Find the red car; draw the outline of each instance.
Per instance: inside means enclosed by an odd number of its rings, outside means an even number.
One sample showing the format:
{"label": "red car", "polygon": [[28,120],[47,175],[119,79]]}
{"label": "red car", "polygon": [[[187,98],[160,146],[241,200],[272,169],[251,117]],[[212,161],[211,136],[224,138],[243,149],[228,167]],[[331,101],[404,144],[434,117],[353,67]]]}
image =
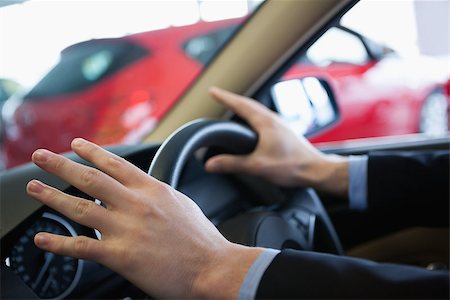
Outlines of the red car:
{"label": "red car", "polygon": [[372,137],[387,136],[421,132],[430,135],[446,135],[449,128],[449,73],[445,62],[424,57],[412,59],[404,59],[391,49],[377,43],[351,30],[341,26],[337,26],[330,29],[312,46],[308,50],[305,56],[284,75],[283,79],[288,79],[308,76],[323,77],[331,84],[340,112],[340,121],[334,126],[316,136],[309,138],[313,143]]}
{"label": "red car", "polygon": [[[133,143],[145,136],[174,104],[184,88],[194,79],[203,66],[225,42],[242,19],[214,22],[202,22],[192,25],[130,35],[122,38],[92,40],[73,45],[62,51],[59,63],[34,87],[25,96],[12,98],[9,113],[2,112],[5,132],[3,151],[7,168],[29,161],[31,153],[36,149],[43,147],[59,152],[66,151],[71,140],[75,137],[81,136],[100,144]],[[416,65],[401,59],[393,51],[341,26],[336,26],[327,31],[285,75],[283,79],[311,76],[323,77],[330,83],[336,96],[341,116],[339,122],[328,131],[311,138],[313,142],[335,141],[352,138],[392,135],[424,131],[433,133],[447,131],[448,87],[446,95],[442,78],[433,78]],[[337,41],[341,47],[332,47]],[[384,117],[395,115],[394,119]]]}

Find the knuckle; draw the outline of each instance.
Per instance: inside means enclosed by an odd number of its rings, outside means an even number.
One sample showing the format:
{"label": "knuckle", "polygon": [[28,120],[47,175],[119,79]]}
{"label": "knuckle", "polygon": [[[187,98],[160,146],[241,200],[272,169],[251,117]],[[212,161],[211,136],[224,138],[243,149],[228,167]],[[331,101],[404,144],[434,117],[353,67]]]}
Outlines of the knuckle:
{"label": "knuckle", "polygon": [[170,186],[162,182],[157,182],[153,184],[151,188],[154,195],[160,196],[166,194],[170,191]]}
{"label": "knuckle", "polygon": [[108,168],[117,168],[120,164],[121,162],[117,159],[113,157],[109,157],[106,159],[105,166]]}
{"label": "knuckle", "polygon": [[119,157],[108,157],[110,158],[106,159],[105,166],[108,170],[117,170],[122,168],[124,163],[124,159]]}
{"label": "knuckle", "polygon": [[45,188],[44,193],[45,191],[45,197],[46,199],[51,201],[54,202],[59,199],[59,193],[56,189],[50,188]]}
{"label": "knuckle", "polygon": [[[154,202],[156,201],[142,201],[140,200],[135,207],[137,211],[138,215],[139,215],[144,219],[158,219],[167,212],[163,211],[165,210],[167,204],[166,202],[168,201],[163,201],[156,203]],[[168,199],[165,196],[164,199]]]}
{"label": "knuckle", "polygon": [[166,198],[167,196],[172,197],[174,197],[175,191],[172,187],[167,184],[163,183],[159,184],[158,183],[156,187],[155,188],[155,195],[159,196],[161,198]]}
{"label": "knuckle", "polygon": [[81,236],[77,236],[74,240],[73,248],[75,256],[80,257],[80,256],[84,256],[87,251],[88,247],[88,242],[86,238]]}
{"label": "knuckle", "polygon": [[266,119],[265,121],[266,117],[265,119],[262,115],[255,115],[254,117],[253,115],[253,120],[252,120],[255,125],[260,126],[265,125],[266,123]]}
{"label": "knuckle", "polygon": [[120,247],[115,249],[115,250],[117,257],[120,257],[121,268],[126,272],[129,271],[133,272],[134,269],[135,271],[136,265],[136,261],[135,263],[136,258],[131,254],[131,251],[129,247]]}
{"label": "knuckle", "polygon": [[83,146],[83,150],[87,158],[94,159],[99,156],[99,152],[97,148],[91,144],[89,143],[85,143]]}
{"label": "knuckle", "polygon": [[260,122],[261,122],[261,126],[263,126],[267,128],[276,128],[278,125],[277,120],[275,118],[269,117],[261,117]]}
{"label": "knuckle", "polygon": [[137,205],[138,210],[146,217],[152,217],[155,213],[154,209],[151,204],[150,204],[146,202],[139,201],[139,202]]}
{"label": "knuckle", "polygon": [[253,172],[258,173],[262,172],[264,168],[265,164],[265,161],[257,158],[255,158],[249,162],[249,167]]}
{"label": "knuckle", "polygon": [[78,200],[75,206],[75,213],[76,217],[80,219],[86,217],[89,213],[92,207],[92,202],[84,200]]}
{"label": "knuckle", "polygon": [[99,171],[95,170],[96,169],[89,168],[82,172],[81,177],[81,182],[86,186],[91,186],[95,184],[99,175]]}
{"label": "knuckle", "polygon": [[131,256],[131,251],[129,247],[120,247],[118,250],[120,257],[122,257],[125,263],[129,265],[133,265],[133,262],[134,258],[132,254]]}
{"label": "knuckle", "polygon": [[225,161],[220,161],[218,164],[219,168],[224,172],[230,172],[234,171],[237,166],[233,160],[227,160]]}
{"label": "knuckle", "polygon": [[65,159],[64,159],[60,157],[56,158],[58,159],[55,159],[54,165],[55,169],[59,170],[64,168],[64,167],[66,163]]}

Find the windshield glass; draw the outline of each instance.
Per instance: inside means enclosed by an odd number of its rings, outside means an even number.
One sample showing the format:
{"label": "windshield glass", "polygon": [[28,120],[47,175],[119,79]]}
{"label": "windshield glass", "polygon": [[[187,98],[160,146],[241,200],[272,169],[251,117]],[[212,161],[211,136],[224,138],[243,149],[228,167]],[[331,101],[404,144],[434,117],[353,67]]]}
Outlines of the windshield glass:
{"label": "windshield glass", "polygon": [[82,43],[70,47],[62,52],[59,62],[24,96],[25,100],[44,100],[48,97],[61,95],[62,96],[72,93],[83,91],[104,80],[106,76],[118,72],[127,66],[148,55],[149,50],[119,39],[114,40],[102,40]]}
{"label": "windshield glass", "polygon": [[0,170],[13,167],[29,161],[31,153],[38,148],[45,148],[58,152],[68,151],[71,139],[81,137],[103,145],[125,143],[137,143],[150,133],[176,102],[182,93],[253,11],[261,4],[261,0],[211,1],[48,1],[30,0],[26,1],[13,1],[8,5],[0,6],[0,35],[1,39],[0,80],[11,82],[20,87],[1,104]]}

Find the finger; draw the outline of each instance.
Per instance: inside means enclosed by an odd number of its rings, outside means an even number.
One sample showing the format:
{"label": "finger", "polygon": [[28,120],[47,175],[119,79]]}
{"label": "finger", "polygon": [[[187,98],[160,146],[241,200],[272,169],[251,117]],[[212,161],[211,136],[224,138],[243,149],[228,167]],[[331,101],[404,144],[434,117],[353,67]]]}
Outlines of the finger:
{"label": "finger", "polygon": [[205,167],[208,172],[216,173],[225,173],[244,172],[249,173],[253,171],[249,167],[249,160],[248,156],[230,155],[225,154],[223,155],[218,155],[211,158],[206,162]]}
{"label": "finger", "polygon": [[69,237],[48,233],[40,232],[33,238],[36,246],[46,251],[49,251],[59,255],[75,257],[81,259],[93,260],[103,264],[107,255],[106,247],[103,242],[95,239],[83,236]]}
{"label": "finger", "polygon": [[221,89],[217,87],[211,87],[209,90],[210,94],[222,104],[247,121],[254,129],[258,129],[261,123],[263,123],[266,118],[272,115],[272,112],[264,106],[258,102],[250,98],[246,97]]}
{"label": "finger", "polygon": [[56,154],[44,149],[39,149],[32,154],[32,161],[41,168],[46,171],[59,177],[93,197],[99,199],[109,205],[113,206],[120,202],[121,199],[127,198],[128,193],[125,187],[117,181],[104,173],[94,168],[77,163],[61,155]]}
{"label": "finger", "polygon": [[101,170],[115,179],[124,185],[128,186],[133,185],[140,185],[147,181],[149,176],[141,170],[126,160],[106,150],[95,144],[80,138],[76,138],[72,142],[71,146],[73,151],[82,158],[92,163]]}
{"label": "finger", "polygon": [[27,186],[27,191],[29,195],[46,205],[56,210],[76,222],[89,227],[97,229],[103,232],[107,229],[111,229],[112,223],[107,221],[110,220],[110,211],[92,201],[69,195],[64,193],[37,180],[31,180]]}

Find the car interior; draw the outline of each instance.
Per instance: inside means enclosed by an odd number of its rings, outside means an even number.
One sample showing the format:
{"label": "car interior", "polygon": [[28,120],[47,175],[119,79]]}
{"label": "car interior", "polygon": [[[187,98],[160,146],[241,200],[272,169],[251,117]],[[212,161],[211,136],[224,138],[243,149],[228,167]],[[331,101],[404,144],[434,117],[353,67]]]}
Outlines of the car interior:
{"label": "car interior", "polygon": [[[349,0],[325,1],[282,1],[266,0],[209,63],[193,83],[184,91],[175,105],[141,144],[108,146],[107,149],[125,158],[149,174],[175,187],[193,199],[227,238],[238,243],[279,248],[292,248],[365,258],[377,261],[401,263],[431,268],[449,268],[449,229],[423,227],[399,228],[380,216],[375,220],[366,218],[363,213],[350,211],[344,201],[319,193],[309,188],[285,189],[268,184],[261,179],[240,174],[220,175],[207,173],[202,166],[206,158],[220,152],[249,153],[254,147],[258,137],[244,122],[213,100],[207,92],[209,87],[216,86],[256,99],[272,110],[277,110],[270,90],[290,64],[329,28],[336,25],[340,19],[357,1]],[[98,231],[79,225],[32,199],[26,194],[25,187],[30,180],[37,179],[73,195],[82,196],[101,203],[60,179],[46,173],[31,163],[0,173],[1,209],[1,269],[2,285],[1,298],[150,298],[120,276],[94,262],[62,258],[58,262],[59,267],[71,269],[67,277],[56,281],[50,274],[28,286],[23,277],[11,271],[8,265],[14,256],[20,257],[18,267],[25,269],[33,277],[42,272],[44,261],[31,246],[34,234],[50,226],[57,232],[101,238]],[[373,151],[403,151],[449,149],[450,136],[432,138],[414,133],[403,138],[383,137],[330,145],[318,145],[323,152],[345,155],[366,154]],[[333,91],[326,82],[321,82],[339,118],[339,109],[333,100]],[[77,162],[88,164],[72,153],[64,154]],[[332,122],[316,129],[325,130]]]}

